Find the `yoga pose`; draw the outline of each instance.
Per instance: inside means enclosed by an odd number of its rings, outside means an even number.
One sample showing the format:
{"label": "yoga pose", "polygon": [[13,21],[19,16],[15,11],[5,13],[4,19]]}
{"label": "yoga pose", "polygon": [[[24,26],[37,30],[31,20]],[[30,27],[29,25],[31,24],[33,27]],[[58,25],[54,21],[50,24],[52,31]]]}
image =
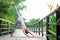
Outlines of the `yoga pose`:
{"label": "yoga pose", "polygon": [[32,35],[33,38],[34,36],[28,29],[25,25],[25,24],[22,17],[20,15],[19,11],[18,11],[16,6],[15,5],[13,1],[12,4],[14,6],[16,13],[18,17],[14,26],[11,32],[11,36],[13,36],[13,33],[15,29],[16,28],[18,23],[22,25],[20,26],[22,30],[22,31],[26,36],[30,36],[26,34],[28,34],[28,33]]}

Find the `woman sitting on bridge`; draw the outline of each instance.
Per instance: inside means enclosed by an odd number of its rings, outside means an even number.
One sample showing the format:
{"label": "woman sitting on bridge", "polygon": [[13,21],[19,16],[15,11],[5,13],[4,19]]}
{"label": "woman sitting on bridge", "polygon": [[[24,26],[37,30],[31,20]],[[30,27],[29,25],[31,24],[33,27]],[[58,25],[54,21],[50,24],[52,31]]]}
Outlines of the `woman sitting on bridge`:
{"label": "woman sitting on bridge", "polygon": [[28,29],[25,25],[25,24],[22,17],[20,15],[13,1],[12,4],[14,6],[16,13],[18,17],[16,22],[11,32],[11,36],[13,36],[13,33],[15,29],[16,28],[18,23],[22,25],[20,26],[23,32],[26,36],[30,36],[26,34],[28,34],[28,33],[32,35],[34,38],[34,36]]}

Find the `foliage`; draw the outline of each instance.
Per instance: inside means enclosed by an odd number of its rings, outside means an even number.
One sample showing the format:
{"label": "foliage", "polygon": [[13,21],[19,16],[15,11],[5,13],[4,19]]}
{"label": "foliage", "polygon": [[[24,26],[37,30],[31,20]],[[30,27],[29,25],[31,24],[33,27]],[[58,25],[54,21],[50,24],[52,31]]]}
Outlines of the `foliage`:
{"label": "foliage", "polygon": [[39,18],[35,19],[36,18],[32,18],[32,20],[31,18],[29,22],[26,22],[26,25],[30,25],[35,23],[40,20]]}
{"label": "foliage", "polygon": [[56,15],[52,15],[50,18],[50,23],[51,23],[55,24],[55,25],[50,25],[50,30],[54,32],[56,32],[56,20]]}
{"label": "foliage", "polygon": [[[50,23],[54,23],[52,25],[49,25],[50,27],[49,28],[53,32],[56,33],[56,23],[58,22],[56,21],[56,15],[54,14],[54,15],[50,16]],[[52,40],[56,40],[56,37],[51,34],[49,35]],[[56,8],[58,8],[59,6],[57,3]],[[52,10],[50,9],[52,11]],[[54,25],[53,25],[54,24]]]}
{"label": "foliage", "polygon": [[[13,22],[15,22],[17,17],[16,13],[13,6],[11,4],[12,1],[15,2],[15,3],[18,8],[18,10],[23,10],[21,9],[25,8],[25,7],[22,3],[22,2],[26,0],[1,0],[0,1],[0,18],[4,18],[9,20]],[[21,3],[20,5],[22,4],[22,5],[22,7],[21,7],[17,4]]]}
{"label": "foliage", "polygon": [[3,14],[7,13],[9,7],[9,3],[4,1],[1,1],[0,4],[0,13],[5,13]]}
{"label": "foliage", "polygon": [[[21,3],[26,0],[12,0],[17,5],[17,4]],[[10,0],[11,1],[11,0]]]}
{"label": "foliage", "polygon": [[48,6],[50,10],[51,12],[53,8],[53,5],[52,4],[48,4]]}

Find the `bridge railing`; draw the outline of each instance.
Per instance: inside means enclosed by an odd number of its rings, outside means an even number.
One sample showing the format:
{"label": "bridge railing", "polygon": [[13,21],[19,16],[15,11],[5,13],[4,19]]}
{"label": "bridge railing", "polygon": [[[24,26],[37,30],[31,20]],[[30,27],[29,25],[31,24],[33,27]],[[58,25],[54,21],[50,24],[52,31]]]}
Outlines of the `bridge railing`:
{"label": "bridge railing", "polygon": [[[33,30],[32,31],[39,34],[39,36],[41,32],[43,37],[44,35],[43,36],[45,30],[46,32],[46,36],[47,40],[60,40],[60,7],[58,8],[49,14],[45,17],[34,24],[30,25],[27,26],[31,29],[29,30]],[[47,30],[44,29],[45,27],[46,29]]]}
{"label": "bridge railing", "polygon": [[14,23],[11,22],[7,20],[0,18],[0,36],[5,35],[10,33],[14,24]]}

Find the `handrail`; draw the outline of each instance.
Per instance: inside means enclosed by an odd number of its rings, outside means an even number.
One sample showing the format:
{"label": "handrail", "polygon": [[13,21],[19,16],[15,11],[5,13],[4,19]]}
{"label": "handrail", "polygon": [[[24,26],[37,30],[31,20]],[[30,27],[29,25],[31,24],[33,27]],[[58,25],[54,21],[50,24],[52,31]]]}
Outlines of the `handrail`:
{"label": "handrail", "polygon": [[60,9],[60,7],[56,9],[52,12],[46,16],[42,19],[41,19],[35,23],[34,24],[30,24],[32,25],[36,24],[42,20],[49,16],[51,16],[51,15],[56,13],[56,11]]}
{"label": "handrail", "polygon": [[[43,27],[46,26],[46,33],[48,35],[48,34],[53,35],[54,37],[56,37],[57,40],[60,40],[58,37],[58,36],[60,36],[60,29],[59,29],[60,28],[60,7],[56,9],[46,16],[43,18],[35,23],[36,23],[28,25],[32,29],[32,31],[36,32],[36,33],[39,32],[39,36],[42,29],[42,36],[43,36],[43,32],[44,32]],[[49,22],[52,21],[50,19],[51,16],[55,14],[57,14],[55,15],[56,19],[53,19],[56,20],[56,22]],[[54,31],[51,31],[51,29],[49,28],[51,24],[52,25],[52,27],[55,26],[56,28],[54,29]],[[49,36],[46,36],[47,40],[51,40],[49,39],[50,37]],[[47,22],[44,22],[44,20]],[[44,23],[46,24],[44,25]],[[52,18],[51,18],[52,19]],[[45,19],[46,19],[46,20]]]}
{"label": "handrail", "polygon": [[8,22],[14,24],[14,23],[8,20],[0,18],[0,20],[2,20],[6,22]]}
{"label": "handrail", "polygon": [[12,29],[14,25],[14,23],[8,20],[1,18],[0,19],[0,36],[8,34],[10,34]]}

